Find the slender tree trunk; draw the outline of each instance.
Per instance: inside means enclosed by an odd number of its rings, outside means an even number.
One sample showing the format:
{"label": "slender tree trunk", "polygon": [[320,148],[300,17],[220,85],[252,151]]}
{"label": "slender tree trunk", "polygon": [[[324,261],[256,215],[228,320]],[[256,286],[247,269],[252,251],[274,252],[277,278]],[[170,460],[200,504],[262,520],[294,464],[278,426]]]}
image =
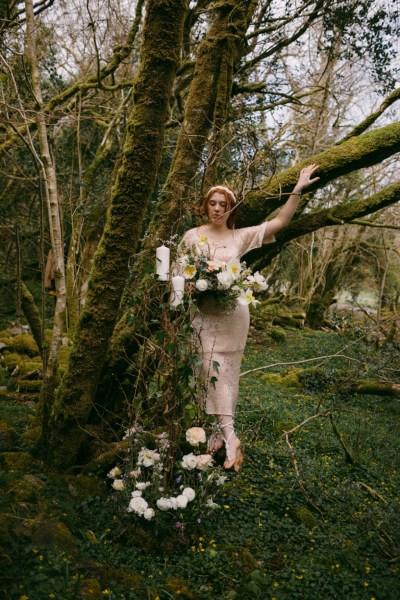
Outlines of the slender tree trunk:
{"label": "slender tree trunk", "polygon": [[66,284],[61,216],[59,197],[57,187],[55,167],[49,146],[46,119],[43,109],[44,106],[41,87],[41,77],[38,63],[36,47],[36,26],[32,0],[25,0],[26,18],[26,44],[25,53],[31,73],[31,85],[36,105],[36,114],[35,118],[38,136],[38,142],[40,154],[39,158],[48,210],[51,244],[53,253],[56,294],[56,303],[54,315],[52,335],[45,372],[40,407],[40,413],[43,419],[43,429],[47,429],[48,406],[51,400],[57,380],[58,357],[62,334],[65,327],[66,295]]}
{"label": "slender tree trunk", "polygon": [[169,115],[169,100],[180,56],[184,18],[187,8],[187,0],[149,0],[144,27],[140,66],[135,86],[135,105],[128,120],[126,137],[120,166],[112,192],[105,229],[94,259],[85,306],[78,325],[66,372],[57,394],[50,421],[51,431],[49,457],[53,464],[61,468],[76,464],[82,444],[89,437],[85,430],[87,419],[94,406],[93,400],[98,381],[117,316],[121,297],[128,275],[128,261],[139,240],[142,224],[149,198],[155,184],[157,171],[161,158],[165,123]]}

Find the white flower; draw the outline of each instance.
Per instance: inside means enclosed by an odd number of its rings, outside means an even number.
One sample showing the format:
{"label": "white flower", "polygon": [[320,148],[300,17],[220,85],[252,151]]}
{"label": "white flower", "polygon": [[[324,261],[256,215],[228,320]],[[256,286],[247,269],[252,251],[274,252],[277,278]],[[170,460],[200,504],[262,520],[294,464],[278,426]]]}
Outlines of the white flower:
{"label": "white flower", "polygon": [[155,513],[154,509],[150,508],[146,508],[144,511],[143,516],[146,520],[151,520],[155,515]]}
{"label": "white flower", "polygon": [[115,479],[121,475],[121,470],[118,468],[120,467],[114,467],[112,470],[111,469],[107,475],[107,477]]}
{"label": "white flower", "polygon": [[223,476],[219,476],[216,480],[216,484],[219,486],[224,484],[228,478],[226,477],[228,476],[221,475]]}
{"label": "white flower", "polygon": [[186,439],[190,445],[194,446],[198,446],[200,442],[201,443],[205,443],[206,439],[206,434],[203,428],[199,427],[190,427],[186,432]]}
{"label": "white flower", "polygon": [[151,482],[147,481],[149,482],[138,482],[136,485],[137,490],[143,490],[150,486],[151,484]]}
{"label": "white flower", "polygon": [[185,455],[182,458],[181,466],[185,469],[192,470],[196,468],[197,461],[197,457],[192,453]]}
{"label": "white flower", "polygon": [[238,280],[240,276],[241,270],[241,265],[239,260],[237,259],[231,259],[227,264],[227,272],[229,273],[233,280]]}
{"label": "white flower", "polygon": [[172,497],[170,498],[169,499],[170,503],[173,510],[177,510],[179,507],[177,499],[178,498]]}
{"label": "white flower", "polygon": [[213,462],[213,458],[212,455],[208,454],[203,454],[205,455],[201,455],[197,456],[197,459],[196,468],[200,470],[203,470],[210,466]]}
{"label": "white flower", "polygon": [[130,428],[125,431],[125,436],[124,434],[123,439],[125,439],[130,438],[135,432],[136,434],[136,430],[133,426],[132,428]]}
{"label": "white flower", "polygon": [[124,489],[125,488],[125,484],[123,480],[119,479],[115,479],[112,484],[112,486],[115,490],[120,491]]}
{"label": "white flower", "polygon": [[217,277],[220,287],[224,289],[229,289],[233,282],[233,278],[231,274],[227,271],[223,271],[219,273],[217,273]]}
{"label": "white flower", "polygon": [[183,270],[183,277],[186,279],[191,279],[195,276],[196,272],[196,268],[195,265],[190,264],[186,264]]}
{"label": "white flower", "polygon": [[207,280],[203,279],[198,279],[200,280],[197,280],[195,285],[198,290],[202,292],[208,289],[208,284]]}
{"label": "white flower", "polygon": [[141,472],[140,466],[138,469],[130,471],[129,473],[129,477],[136,478],[140,476]]}
{"label": "white flower", "polygon": [[131,494],[131,496],[132,498],[137,497],[141,497],[142,495],[142,491],[138,490],[134,490]]}
{"label": "white flower", "polygon": [[256,292],[265,291],[268,287],[268,286],[264,277],[257,271],[253,275],[249,275],[247,278],[246,284],[252,285],[252,286]]}
{"label": "white flower", "polygon": [[187,505],[189,501],[186,495],[180,494],[182,495],[178,495],[176,499],[178,506],[178,507],[183,509],[186,508]]}
{"label": "white flower", "polygon": [[206,500],[206,506],[211,509],[215,509],[220,507],[220,505],[216,503],[210,498]]}
{"label": "white flower", "polygon": [[194,490],[192,488],[188,487],[187,487],[183,489],[182,494],[183,495],[187,497],[189,502],[193,501],[194,500],[196,495]]}
{"label": "white flower", "polygon": [[172,504],[169,498],[164,498],[162,497],[157,500],[156,504],[159,509],[159,510],[164,511],[170,510],[172,508]]}
{"label": "white flower", "polygon": [[239,297],[238,302],[242,305],[249,305],[250,303],[255,307],[259,302],[260,301],[256,300],[251,289],[249,289],[245,292],[242,291]]}
{"label": "white flower", "polygon": [[140,465],[147,467],[153,466],[154,464],[160,460],[160,455],[156,452],[152,450],[146,449],[148,448],[144,448],[139,452],[138,457],[137,464]]}
{"label": "white flower", "polygon": [[143,515],[145,511],[148,507],[148,504],[143,498],[139,497],[133,497],[130,501],[127,511],[130,512],[134,512],[141,516]]}

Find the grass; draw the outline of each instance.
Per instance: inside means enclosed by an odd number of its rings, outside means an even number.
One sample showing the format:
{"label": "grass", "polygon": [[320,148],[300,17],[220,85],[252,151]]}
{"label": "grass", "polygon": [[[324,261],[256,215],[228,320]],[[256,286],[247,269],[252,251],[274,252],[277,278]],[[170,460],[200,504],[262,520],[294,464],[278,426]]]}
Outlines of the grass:
{"label": "grass", "polygon": [[[297,369],[312,366],[308,364],[257,371],[242,377],[237,422],[247,454],[242,472],[230,475],[220,507],[185,544],[172,543],[166,535],[159,544],[144,531],[131,526],[114,513],[99,479],[84,476],[78,484],[74,476],[50,473],[40,462],[31,461],[28,473],[22,455],[17,454],[2,474],[6,494],[2,494],[0,529],[3,543],[1,587],[7,600],[30,600],[90,598],[131,599],[207,598],[290,600],[300,599],[397,600],[399,573],[399,436],[399,404],[396,398],[350,395],[338,389],[338,372],[356,363],[357,376],[380,372],[389,365],[395,366],[393,353],[377,352],[353,336],[346,339],[334,333],[287,330],[287,341],[281,344],[254,339],[247,349],[242,371],[269,364],[333,354],[341,350],[348,357],[324,361],[323,378],[319,370],[307,376],[305,385],[299,385]],[[328,418],[316,418],[290,437],[293,455],[280,435],[317,412],[335,408],[335,423],[354,462],[348,462]],[[1,411],[20,434],[32,411],[17,400],[2,399]],[[46,530],[50,523],[59,527],[58,543],[46,548]],[[304,491],[294,471],[291,456],[297,461]],[[265,374],[287,375],[289,369],[295,376],[282,380]],[[13,451],[25,451],[23,443],[17,442]],[[28,474],[39,480],[25,479]]]}

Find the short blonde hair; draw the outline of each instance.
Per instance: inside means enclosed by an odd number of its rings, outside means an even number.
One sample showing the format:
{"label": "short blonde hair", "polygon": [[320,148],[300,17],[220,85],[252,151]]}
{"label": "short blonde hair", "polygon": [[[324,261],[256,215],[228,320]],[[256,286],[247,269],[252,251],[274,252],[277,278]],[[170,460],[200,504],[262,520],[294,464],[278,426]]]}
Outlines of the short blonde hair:
{"label": "short blonde hair", "polygon": [[227,226],[229,229],[233,229],[237,214],[237,209],[236,205],[237,201],[236,196],[234,192],[229,186],[225,184],[217,185],[211,187],[205,195],[203,200],[202,209],[204,213],[208,217],[208,207],[209,201],[213,194],[217,192],[223,194],[226,200],[227,204],[227,210],[231,211],[228,218],[227,222]]}

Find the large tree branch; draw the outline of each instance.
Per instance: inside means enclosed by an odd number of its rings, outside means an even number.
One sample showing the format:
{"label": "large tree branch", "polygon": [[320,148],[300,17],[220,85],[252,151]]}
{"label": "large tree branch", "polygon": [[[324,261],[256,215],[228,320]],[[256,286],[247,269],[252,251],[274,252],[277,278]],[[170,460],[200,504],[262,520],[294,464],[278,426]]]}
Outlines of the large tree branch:
{"label": "large tree branch", "polygon": [[[313,162],[321,166],[316,174],[320,177],[319,181],[307,190],[311,191],[323,187],[328,183],[339,177],[360,169],[377,164],[400,151],[400,121],[351,139],[338,146],[334,146],[305,160],[262,184],[258,190],[248,195],[241,207],[238,225],[254,225],[265,219],[279,206],[285,202],[287,196],[293,189],[302,168]],[[362,215],[354,215],[355,218]]]}
{"label": "large tree branch", "polygon": [[376,212],[399,201],[400,201],[400,181],[365,199],[359,200],[346,204],[340,204],[332,208],[328,208],[309,214],[304,214],[298,219],[291,222],[286,228],[276,235],[276,243],[274,244],[265,246],[249,255],[248,262],[255,263],[259,269],[269,264],[274,257],[277,256],[288,243],[293,240],[327,226],[342,225],[346,223],[353,223],[354,220]]}

